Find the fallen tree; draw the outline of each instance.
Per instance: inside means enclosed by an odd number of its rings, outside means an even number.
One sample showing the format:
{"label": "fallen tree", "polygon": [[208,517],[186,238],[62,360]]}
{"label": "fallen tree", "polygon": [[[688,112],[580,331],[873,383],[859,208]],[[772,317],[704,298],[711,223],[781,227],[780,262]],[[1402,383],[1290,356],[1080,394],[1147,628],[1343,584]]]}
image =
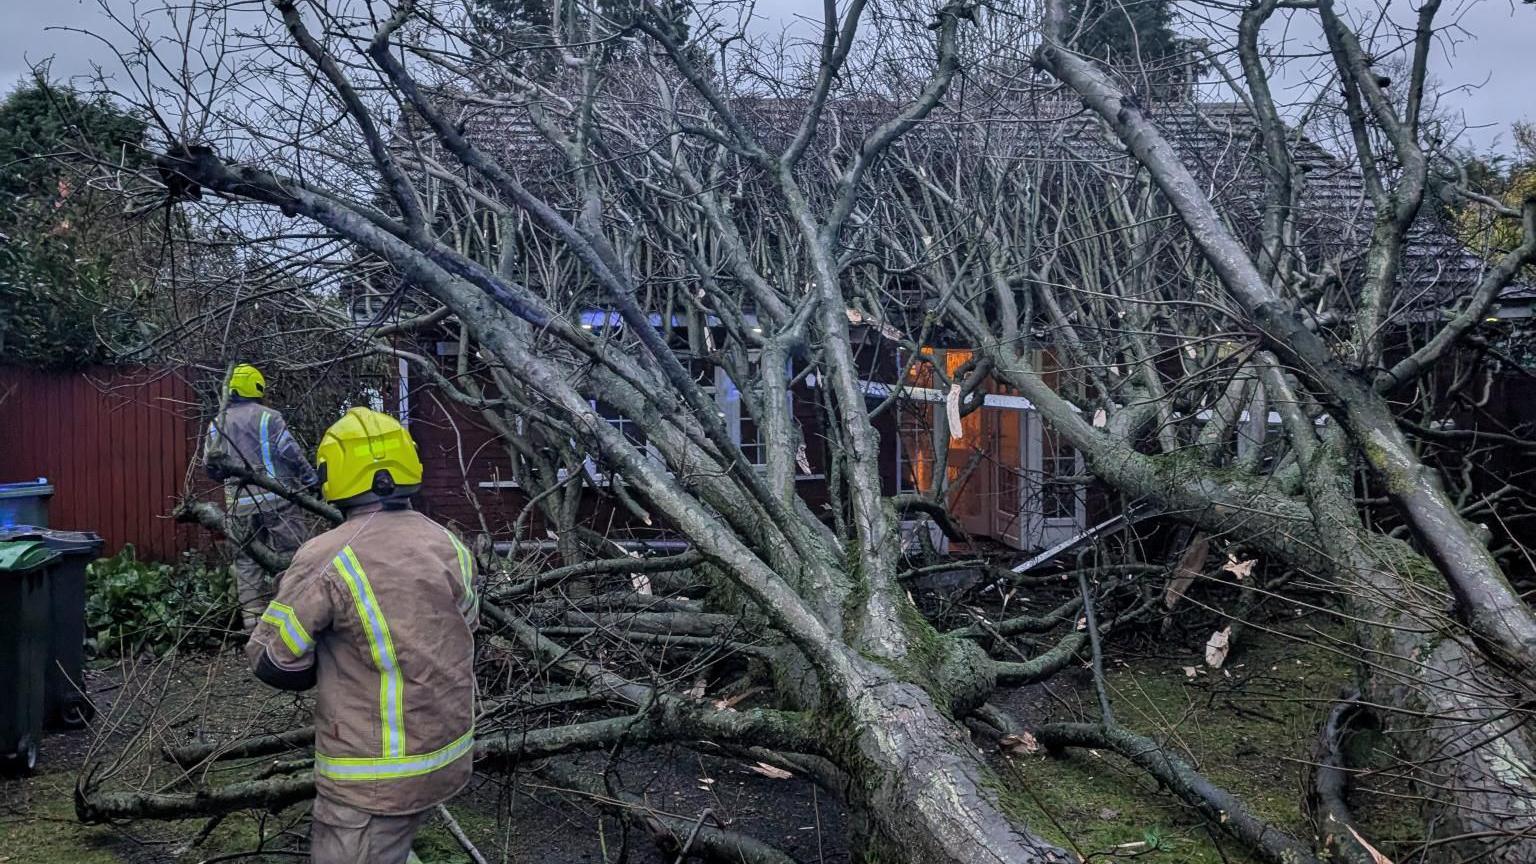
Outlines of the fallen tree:
{"label": "fallen tree", "polygon": [[[1099,630],[1074,626],[1099,603],[1129,627],[1169,596],[1162,586],[1107,578],[1049,613],[936,627],[904,587],[899,512],[926,513],[964,540],[946,506],[971,466],[947,466],[914,494],[890,494],[877,424],[923,367],[946,404],[934,441],[978,409],[992,380],[1016,388],[1047,427],[1061,464],[1074,452],[1093,477],[1222,543],[1319,582],[1358,626],[1351,647],[1367,672],[1367,698],[1405,717],[1447,720],[1402,728],[1450,847],[1513,862],[1529,855],[1526,735],[1518,685],[1532,658],[1533,616],[1400,431],[1376,368],[1397,255],[1413,221],[1368,183],[1384,209],[1364,290],[1293,252],[1292,158],[1256,63],[1256,29],[1278,4],[1251,9],[1237,38],[1266,165],[1258,241],[1239,240],[1199,179],[1109,72],[1072,51],[1060,7],[1041,41],[1021,18],[960,3],[876,17],[858,0],[827,12],[807,83],[771,79],[784,104],[765,107],[749,85],[697,62],[705,42],[659,9],[589,24],[592,38],[525,49],[529,65],[483,50],[486,34],[405,3],[384,21],[333,20],[317,33],[290,1],[252,46],[282,56],[293,91],[326,94],[318,113],[263,104],[259,135],[220,151],[170,128],[156,167],[177,184],[295,221],[288,233],[319,232],[368,265],[395,318],[364,321],[330,310],[369,355],[396,356],[496,431],[529,502],[512,527],[518,541],[535,509],[554,527],[560,566],[493,585],[489,597],[529,598],[559,580],[616,581],[688,567],[704,589],[653,608],[634,592],[612,607],[578,596],[535,624],[490,604],[486,612],[519,656],[622,714],[597,721],[486,733],[478,759],[488,770],[623,741],[709,741],[807,765],[853,809],[856,856],[934,862],[1060,862],[1069,853],[1007,817],[987,763],[961,724],[1003,686],[1040,682],[1075,662]],[[1274,830],[1153,740],[1112,725],[1106,700],[1101,724],[1047,726],[1049,741],[1117,750],[1271,861],[1312,860],[1329,852]],[[1101,173],[997,132],[1018,118],[948,114],[967,60],[989,105],[1004,105],[1032,62],[1072,89],[1098,118],[1052,117],[1069,151],[1107,131],[1121,142]],[[771,708],[731,711],[609,668],[682,648],[722,663],[745,655],[772,687]],[[293,776],[188,793],[111,793],[87,778],[78,797],[83,818],[165,817],[288,803],[303,794]],[[648,565],[578,523],[587,495],[688,540],[688,552]],[[1368,298],[1376,321],[1344,346],[1366,360],[1350,369],[1291,297],[1305,290]],[[1369,466],[1413,542],[1367,525],[1349,483],[1354,461]],[[1531,240],[1486,274],[1463,309],[1475,318],[1533,252]],[[692,842],[742,851],[746,843],[668,818],[656,832],[683,853]],[[1352,92],[1371,95],[1346,27],[1320,8]],[[1467,332],[1460,318],[1393,371],[1417,376]],[[796,486],[819,437],[830,502],[817,512]],[[1284,452],[1270,460],[1236,442],[1274,409]],[[911,78],[864,57],[865,39],[920,59]],[[927,359],[942,328],[976,353],[951,367]],[[295,732],[225,748],[252,756],[303,741]],[[549,635],[623,646],[619,658],[583,654]],[[416,341],[457,345],[451,377]],[[895,384],[882,393],[865,378],[895,352]],[[188,503],[186,518],[222,530],[217,508]],[[878,67],[890,77],[868,93],[844,83]],[[1453,745],[1472,723],[1496,730],[1475,747]],[[1053,641],[1026,655],[1014,639],[1055,630]],[[815,431],[793,409],[794,398],[814,399]],[[180,765],[200,765],[218,750],[177,751]],[[1040,333],[1050,332],[1058,366],[1044,369]],[[213,127],[241,114],[222,102],[206,119]],[[1483,812],[1511,821],[1512,832],[1494,832]],[[1409,137],[1391,144],[1414,167]],[[150,99],[184,96],[174,80]],[[508,564],[481,548],[487,571]],[[250,546],[271,570],[284,563]]]}

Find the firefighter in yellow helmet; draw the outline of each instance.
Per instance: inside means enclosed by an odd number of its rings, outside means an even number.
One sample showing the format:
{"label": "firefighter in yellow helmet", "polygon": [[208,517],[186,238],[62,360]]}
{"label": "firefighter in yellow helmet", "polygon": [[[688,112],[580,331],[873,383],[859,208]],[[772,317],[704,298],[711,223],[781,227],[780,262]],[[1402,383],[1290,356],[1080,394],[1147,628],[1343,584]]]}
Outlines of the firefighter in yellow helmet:
{"label": "firefighter in yellow helmet", "polygon": [[315,689],[315,780],[311,856],[317,864],[397,864],[411,860],[410,845],[426,811],[461,791],[470,778],[473,756],[473,635],[479,617],[472,554],[454,534],[412,509],[408,500],[422,482],[422,466],[409,432],[391,416],[356,406],[326,432],[317,452],[322,494],[345,514],[343,524],[302,545],[246,647],[256,675],[273,686],[293,690]]}
{"label": "firefighter in yellow helmet", "polygon": [[203,461],[209,475],[224,484],[226,511],[230,524],[236,586],[246,631],[253,629],[271,593],[271,578],[264,568],[243,552],[244,546],[255,539],[283,556],[292,554],[310,534],[308,520],[299,508],[272,490],[249,480],[255,474],[294,490],[316,486],[318,476],[288,428],[281,413],[265,405],[266,377],[254,366],[242,363],[233,368],[228,383],[227,401],[219,416],[208,424]]}

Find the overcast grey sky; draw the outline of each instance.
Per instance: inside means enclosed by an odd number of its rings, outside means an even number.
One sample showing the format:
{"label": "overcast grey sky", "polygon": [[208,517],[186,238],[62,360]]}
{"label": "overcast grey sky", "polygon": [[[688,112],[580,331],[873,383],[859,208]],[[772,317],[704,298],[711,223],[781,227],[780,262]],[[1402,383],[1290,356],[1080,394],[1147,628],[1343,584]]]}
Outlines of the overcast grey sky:
{"label": "overcast grey sky", "polygon": [[[1437,57],[1432,70],[1444,88],[1469,88],[1448,94],[1446,101],[1466,114],[1469,141],[1480,148],[1509,143],[1508,126],[1517,119],[1536,121],[1536,5],[1513,0],[1446,0],[1441,20],[1459,19],[1469,34]],[[55,79],[90,73],[92,61],[111,68],[114,61],[101,44],[85,35],[48,28],[67,27],[112,32],[95,0],[0,0],[0,83],[7,87],[26,74],[30,64],[52,58]],[[784,23],[820,13],[821,0],[759,0],[759,13],[770,18],[763,26],[776,29],[773,15]],[[1401,23],[1412,22],[1412,0],[1392,0],[1393,16]],[[1310,34],[1292,32],[1291,48],[1299,49],[1313,40]],[[126,14],[130,0],[107,0]],[[1375,4],[1343,2],[1343,7],[1373,8]],[[1273,32],[1269,36],[1277,39],[1286,34]]]}

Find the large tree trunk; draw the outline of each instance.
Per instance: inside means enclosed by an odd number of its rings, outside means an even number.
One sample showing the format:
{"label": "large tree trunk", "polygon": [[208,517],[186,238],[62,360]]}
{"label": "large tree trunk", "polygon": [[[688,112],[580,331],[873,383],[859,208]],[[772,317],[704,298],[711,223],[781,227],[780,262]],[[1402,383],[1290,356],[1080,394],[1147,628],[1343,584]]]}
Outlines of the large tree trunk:
{"label": "large tree trunk", "polygon": [[1536,860],[1536,761],[1532,760],[1534,737],[1520,703],[1522,689],[1473,645],[1470,636],[1447,611],[1451,600],[1440,574],[1430,560],[1401,541],[1368,532],[1356,510],[1342,436],[1316,433],[1276,365],[1267,370],[1267,385],[1282,404],[1282,416],[1297,450],[1310,511],[1330,566],[1326,571],[1341,588],[1343,606],[1353,619],[1368,701],[1386,707],[1385,720],[1426,800],[1427,835],[1441,841],[1424,858],[1430,861],[1476,860],[1507,864]]}
{"label": "large tree trunk", "polygon": [[1062,850],[1010,822],[1000,809],[996,791],[986,783],[987,769],[979,752],[971,745],[964,730],[942,712],[925,689],[908,682],[892,681],[862,689],[848,706],[844,762],[854,780],[848,796],[865,824],[858,836],[860,860],[969,864],[1041,864],[1071,860]]}
{"label": "large tree trunk", "polygon": [[1423,616],[1398,598],[1444,595],[1430,561],[1405,549],[1395,548],[1363,582],[1351,610],[1363,620],[1356,637],[1369,660],[1364,691],[1368,703],[1391,707],[1383,712],[1385,727],[1425,799],[1424,816],[1430,837],[1439,841],[1422,860],[1430,862],[1478,861],[1490,864],[1527,864],[1536,860],[1536,733],[1519,694],[1523,691],[1486,659],[1468,637],[1442,629],[1426,629]]}

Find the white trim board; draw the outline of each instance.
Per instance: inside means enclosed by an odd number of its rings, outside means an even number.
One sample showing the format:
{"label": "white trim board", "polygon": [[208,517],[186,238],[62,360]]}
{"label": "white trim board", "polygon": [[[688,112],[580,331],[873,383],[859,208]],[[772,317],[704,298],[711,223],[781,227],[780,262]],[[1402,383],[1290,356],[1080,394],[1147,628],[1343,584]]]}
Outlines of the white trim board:
{"label": "white trim board", "polygon": [[[514,480],[497,480],[495,481],[481,481],[476,484],[478,489],[518,489],[522,488],[520,484]],[[825,479],[825,473],[797,474],[794,480],[801,482],[819,481]],[[607,474],[600,474],[597,481],[597,485],[602,486],[608,484]],[[560,469],[563,475],[564,469]]]}
{"label": "white trim board", "polygon": [[[900,390],[900,396],[914,402],[941,403],[946,402],[947,392],[936,389],[896,385],[860,379],[858,383],[862,391],[871,398],[887,398],[895,391]],[[982,406],[1017,411],[1038,411],[1037,406],[1026,397],[1002,394],[984,394]],[[1282,422],[1279,413],[1272,411],[1267,414],[1266,423],[1278,426]],[[1205,409],[1193,415],[1196,420],[1209,420],[1214,414],[1213,409]],[[813,375],[807,379],[807,386],[814,388],[819,386]],[[1249,422],[1249,412],[1245,410],[1240,415],[1239,422]],[[1325,415],[1315,421],[1316,425],[1326,425],[1329,418]],[[1074,412],[1083,413],[1076,405],[1069,405]],[[1174,419],[1183,419],[1183,415],[1175,414]]]}

